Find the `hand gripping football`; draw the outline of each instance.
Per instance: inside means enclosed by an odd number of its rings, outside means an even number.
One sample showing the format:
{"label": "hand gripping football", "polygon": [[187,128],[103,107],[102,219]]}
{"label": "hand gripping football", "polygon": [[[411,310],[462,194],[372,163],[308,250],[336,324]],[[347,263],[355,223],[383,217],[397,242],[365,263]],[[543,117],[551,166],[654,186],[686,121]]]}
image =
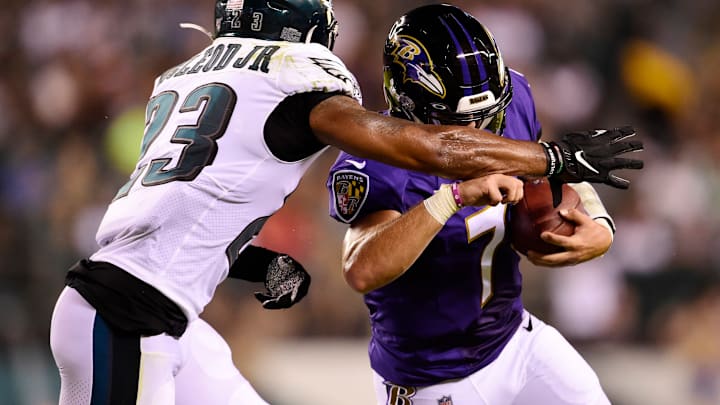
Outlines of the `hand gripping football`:
{"label": "hand gripping football", "polygon": [[576,208],[586,213],[581,200],[577,192],[567,184],[551,182],[546,178],[525,179],[523,199],[510,208],[509,227],[509,235],[512,246],[515,250],[524,255],[530,250],[545,254],[563,251],[561,247],[544,242],[540,237],[541,232],[549,231],[566,236],[573,235],[575,228],[575,224],[562,218],[559,213],[563,209]]}

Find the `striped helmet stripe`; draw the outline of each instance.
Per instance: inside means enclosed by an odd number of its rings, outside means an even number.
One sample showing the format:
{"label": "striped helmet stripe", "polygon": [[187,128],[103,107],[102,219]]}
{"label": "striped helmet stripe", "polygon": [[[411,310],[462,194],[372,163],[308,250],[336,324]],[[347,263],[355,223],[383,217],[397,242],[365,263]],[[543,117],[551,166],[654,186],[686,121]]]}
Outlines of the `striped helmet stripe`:
{"label": "striped helmet stripe", "polygon": [[[457,53],[462,55],[465,51],[462,46],[458,38],[455,34],[452,28],[448,25],[448,21],[442,16],[438,17],[445,28],[446,28],[456,48]],[[461,58],[459,59],[462,71],[463,79],[463,84],[471,84],[471,77],[470,68],[468,65],[466,58]],[[473,93],[469,87],[464,87],[464,95],[467,96],[471,95]]]}
{"label": "striped helmet stripe", "polygon": [[469,44],[471,51],[474,56],[476,67],[471,68],[471,73],[478,72],[479,74],[478,81],[474,82],[475,83],[481,82],[483,85],[481,89],[483,91],[489,90],[489,81],[487,80],[489,76],[481,57],[479,50],[476,46],[474,41],[472,37],[463,24],[459,21],[455,15],[450,15],[455,22],[460,28]]}

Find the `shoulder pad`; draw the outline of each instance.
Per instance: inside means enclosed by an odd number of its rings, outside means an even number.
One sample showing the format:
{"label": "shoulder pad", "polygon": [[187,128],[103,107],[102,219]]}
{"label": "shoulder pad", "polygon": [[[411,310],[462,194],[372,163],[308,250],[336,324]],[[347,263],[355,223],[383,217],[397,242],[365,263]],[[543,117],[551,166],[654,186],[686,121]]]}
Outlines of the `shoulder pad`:
{"label": "shoulder pad", "polygon": [[322,45],[314,44],[292,44],[286,48],[282,60],[278,80],[281,90],[290,95],[298,93],[319,91],[328,93],[341,92],[353,98],[362,104],[362,97],[359,85],[355,77],[347,68],[341,60]]}

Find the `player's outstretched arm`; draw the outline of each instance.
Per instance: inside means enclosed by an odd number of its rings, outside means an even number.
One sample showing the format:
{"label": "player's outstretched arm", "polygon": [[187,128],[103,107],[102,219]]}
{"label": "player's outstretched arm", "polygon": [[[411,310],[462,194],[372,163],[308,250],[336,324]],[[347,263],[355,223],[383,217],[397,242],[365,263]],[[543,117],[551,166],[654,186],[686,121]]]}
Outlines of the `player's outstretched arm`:
{"label": "player's outstretched arm", "polygon": [[[436,193],[404,214],[390,210],[374,212],[352,223],[345,236],[343,247],[343,273],[347,283],[358,292],[365,293],[388,284],[400,276],[413,264],[450,217],[460,208],[457,204],[451,186],[445,184]],[[522,198],[523,182],[513,177],[502,175],[492,175],[459,183],[456,190],[463,205],[496,205],[500,203],[515,203]]]}
{"label": "player's outstretched arm", "polygon": [[310,125],[317,137],[323,142],[337,147],[351,154],[404,168],[428,173],[448,178],[464,179],[499,173],[513,175],[543,175],[547,169],[547,160],[542,147],[535,143],[506,139],[486,131],[462,127],[418,124],[406,120],[385,116],[365,109],[350,97],[334,96],[320,103],[311,111]]}
{"label": "player's outstretched arm", "polygon": [[300,301],[307,293],[311,280],[310,276],[301,264],[288,255],[257,246],[249,245],[240,253],[238,258],[230,268],[229,277],[241,279],[253,282],[264,282],[266,292],[256,292],[255,296],[266,309],[281,309],[288,308]]}
{"label": "player's outstretched arm", "polygon": [[606,184],[620,188],[627,188],[627,182],[612,174],[615,169],[640,169],[643,161],[616,157],[621,154],[642,149],[642,143],[626,141],[635,134],[632,128],[569,134],[557,143],[545,144],[507,139],[486,131],[464,127],[418,124],[409,121],[381,115],[367,110],[349,97],[338,95],[322,101],[312,109],[309,117],[310,126],[318,139],[354,155],[379,161],[387,164],[449,178],[465,179],[492,174],[540,176],[549,175],[566,182],[576,182],[587,181]]}

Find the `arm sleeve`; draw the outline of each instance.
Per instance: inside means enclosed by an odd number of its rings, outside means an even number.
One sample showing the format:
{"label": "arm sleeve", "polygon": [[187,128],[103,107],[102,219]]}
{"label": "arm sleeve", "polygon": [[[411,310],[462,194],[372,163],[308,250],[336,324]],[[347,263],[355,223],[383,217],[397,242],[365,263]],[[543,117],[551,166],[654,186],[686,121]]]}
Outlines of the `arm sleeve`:
{"label": "arm sleeve", "polygon": [[276,256],[280,255],[280,253],[261,247],[253,245],[248,245],[240,254],[238,258],[233,264],[229,271],[228,277],[240,279],[252,282],[265,282],[267,272],[270,263]]}
{"label": "arm sleeve", "polygon": [[327,146],[316,138],[310,126],[309,119],[311,110],[321,102],[333,96],[344,94],[338,91],[330,93],[318,91],[297,93],[286,98],[272,111],[265,124],[264,131],[264,140],[270,152],[279,159],[286,162],[295,162],[307,158]]}

